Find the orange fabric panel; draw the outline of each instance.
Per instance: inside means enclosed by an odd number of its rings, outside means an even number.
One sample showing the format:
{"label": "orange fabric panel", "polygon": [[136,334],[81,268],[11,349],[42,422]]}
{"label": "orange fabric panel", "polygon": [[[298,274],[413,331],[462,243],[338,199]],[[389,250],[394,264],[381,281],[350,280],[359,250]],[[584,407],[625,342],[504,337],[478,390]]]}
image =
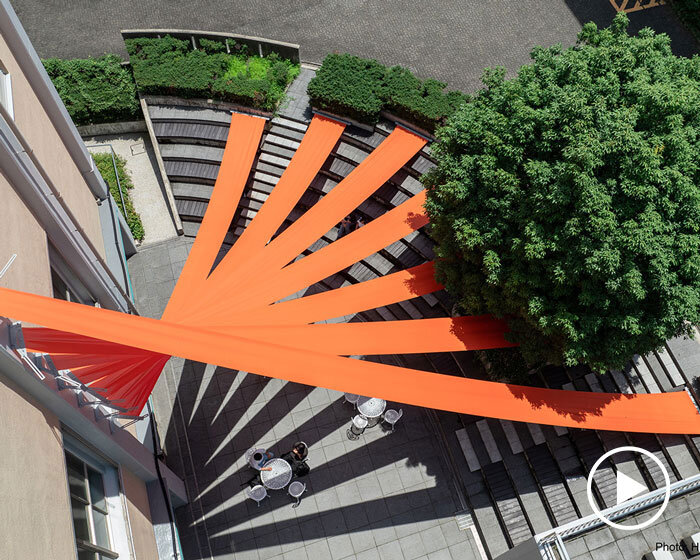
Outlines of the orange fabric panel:
{"label": "orange fabric panel", "polygon": [[[339,140],[345,128],[343,123],[315,114],[300,144],[278,182],[252,221],[229,250],[218,266],[226,270],[237,268],[241,262],[249,260],[258,251],[264,248],[315,177]],[[251,284],[256,280],[251,279]]]}
{"label": "orange fabric panel", "polygon": [[229,227],[250,173],[266,121],[262,118],[238,113],[233,113],[222,161],[212,194],[196,238],[184,267],[162,317],[177,322],[186,322],[191,308],[195,305],[191,298],[191,293],[200,290],[214,263]]}
{"label": "orange fabric panel", "polygon": [[2,288],[0,292],[0,312],[12,318],[93,337],[166,355],[177,355],[184,358],[314,386],[367,395],[413,405],[509,420],[594,429],[660,433],[700,434],[700,415],[686,392],[629,395],[556,390],[497,383],[402,368],[283,346],[182,325],[100,309]]}
{"label": "orange fabric panel", "polygon": [[248,270],[253,271],[253,275],[241,274],[238,269],[240,263],[229,261],[226,266],[217,266],[207,281],[207,293],[202,295],[199,302],[201,310],[216,310],[221,300],[220,294],[227,294],[227,300],[233,304],[247,300],[248,296],[242,286],[254,285],[258,280],[276,272],[295,258],[327,232],[345,216],[349,214],[396,173],[413,156],[426,144],[425,140],[409,131],[397,126],[387,138],[345,178],[327,194],[262,250],[253,255],[246,263]]}
{"label": "orange fabric panel", "polygon": [[259,326],[217,327],[216,332],[249,338],[269,343],[339,355],[363,355],[429,353],[499,348],[515,346],[503,337],[508,330],[507,324],[490,316],[471,316],[467,317],[390,321],[281,326],[274,324]]}
{"label": "orange fabric panel", "polygon": [[363,227],[309,255],[297,260],[270,277],[258,277],[256,284],[245,291],[245,302],[227,299],[220,301],[215,309],[204,309],[193,313],[188,323],[195,325],[228,324],[240,324],[239,314],[251,309],[263,307],[331,275],[345,268],[400,239],[428,223],[428,219],[423,208],[425,201],[425,193],[421,192]]}
{"label": "orange fabric panel", "polygon": [[435,281],[433,261],[415,267],[356,284],[300,298],[284,301],[263,308],[237,312],[238,324],[253,325],[273,324],[278,325],[312,323],[318,321],[340,317],[406,300],[437,291],[444,287]]}

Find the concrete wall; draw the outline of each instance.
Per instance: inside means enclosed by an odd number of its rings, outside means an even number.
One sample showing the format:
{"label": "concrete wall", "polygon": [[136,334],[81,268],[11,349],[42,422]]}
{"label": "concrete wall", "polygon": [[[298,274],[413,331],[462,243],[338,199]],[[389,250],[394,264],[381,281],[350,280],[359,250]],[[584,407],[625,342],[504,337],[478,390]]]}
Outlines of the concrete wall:
{"label": "concrete wall", "polygon": [[54,415],[42,411],[18,392],[17,388],[4,378],[0,377],[0,485],[0,525],[3,529],[3,536],[0,540],[0,559],[42,560],[75,560],[75,543],[70,511],[63,448],[57,419]]}
{"label": "concrete wall", "polygon": [[132,541],[134,546],[135,560],[150,560],[158,558],[158,554],[153,527],[151,521],[149,501],[145,483],[125,468],[121,468],[122,478],[132,535]]}
{"label": "concrete wall", "polygon": [[97,206],[94,197],[63,143],[12,54],[2,36],[0,34],[0,64],[10,73],[12,86],[15,123],[56,188],[60,193],[62,198],[102,257],[105,253]]}
{"label": "concrete wall", "polygon": [[43,229],[16,193],[4,176],[0,172],[0,270],[7,263],[13,253],[18,255],[0,281],[0,286],[46,296],[52,296],[52,287],[46,235]]}

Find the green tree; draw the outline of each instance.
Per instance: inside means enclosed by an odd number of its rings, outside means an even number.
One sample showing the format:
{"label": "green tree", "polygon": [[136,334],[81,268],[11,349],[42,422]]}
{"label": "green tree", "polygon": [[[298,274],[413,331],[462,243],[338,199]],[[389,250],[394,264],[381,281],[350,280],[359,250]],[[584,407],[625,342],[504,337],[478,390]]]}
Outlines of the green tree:
{"label": "green tree", "polygon": [[680,58],[671,54],[669,38],[644,28],[636,37],[627,35],[627,17],[620,13],[608,29],[599,30],[593,23],[585,25],[574,48],[535,48],[530,55],[534,63],[522,67],[516,78],[506,81],[504,69],[488,69],[483,78],[485,86],[438,131],[434,152],[439,165],[424,178],[428,193],[427,209],[437,247],[437,275],[467,313],[491,313],[509,318],[512,339],[521,343],[523,354],[530,362],[541,360],[565,364],[587,363],[597,370],[621,366],[635,353],[645,353],[661,346],[668,337],[691,333],[700,316],[700,57]]}

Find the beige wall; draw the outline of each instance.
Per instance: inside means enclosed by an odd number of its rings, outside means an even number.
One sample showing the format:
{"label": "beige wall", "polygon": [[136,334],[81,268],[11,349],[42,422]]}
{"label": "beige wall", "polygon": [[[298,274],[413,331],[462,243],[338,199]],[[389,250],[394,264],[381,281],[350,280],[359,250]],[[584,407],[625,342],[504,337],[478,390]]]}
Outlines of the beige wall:
{"label": "beige wall", "polygon": [[0,559],[42,560],[75,560],[75,544],[70,511],[64,458],[61,437],[56,417],[49,413],[44,413],[0,376],[0,525],[3,534],[0,540]]}
{"label": "beige wall", "polygon": [[121,471],[130,524],[135,555],[135,560],[148,560],[157,559],[158,555],[153,527],[151,522],[150,509],[145,483],[123,467]]}
{"label": "beige wall", "polygon": [[[0,270],[7,263],[12,254],[17,254],[16,259],[0,281],[0,287],[4,287],[52,297],[52,287],[46,236],[44,231],[16,193],[4,176],[0,172]],[[0,406],[0,413],[4,410]]]}
{"label": "beige wall", "polygon": [[12,86],[15,123],[61,196],[63,200],[101,256],[105,256],[104,245],[96,202],[84,179],[63,144],[60,137],[54,128],[1,35],[0,36],[0,64],[10,72]]}

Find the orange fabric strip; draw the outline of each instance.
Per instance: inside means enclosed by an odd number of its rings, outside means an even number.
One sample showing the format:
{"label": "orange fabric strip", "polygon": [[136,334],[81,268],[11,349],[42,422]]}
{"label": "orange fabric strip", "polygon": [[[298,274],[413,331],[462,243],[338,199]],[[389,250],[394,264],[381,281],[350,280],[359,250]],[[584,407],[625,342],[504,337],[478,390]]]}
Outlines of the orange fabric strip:
{"label": "orange fabric strip", "polygon": [[219,327],[212,330],[223,333],[296,348],[339,355],[403,354],[458,351],[499,348],[515,346],[503,337],[508,330],[507,323],[489,316],[472,316],[467,317],[390,321],[281,326],[275,324],[259,326]]}
{"label": "orange fabric strip", "polygon": [[[554,390],[497,383],[395,367],[247,339],[192,327],[86,306],[2,288],[0,292],[0,312],[12,318],[97,338],[166,355],[177,355],[184,358],[314,386],[372,396],[418,406],[510,420],[593,429],[659,433],[700,434],[700,416],[686,392],[628,395]],[[125,392],[116,391],[117,396],[125,398]]]}
{"label": "orange fabric strip", "polygon": [[[240,263],[248,260],[258,251],[263,249],[293,208],[317,174],[339,140],[345,128],[344,124],[315,114],[299,146],[286,169],[255,217],[227,253],[218,266],[226,269],[238,267]],[[257,276],[249,282],[257,281]]]}
{"label": "orange fabric strip", "polygon": [[200,290],[210,272],[232,220],[239,201],[248,179],[260,141],[265,124],[265,119],[238,113],[233,113],[223,158],[209,204],[188,258],[169,301],[163,314],[163,318],[182,323],[187,322],[189,314],[199,304],[192,301],[191,294]]}
{"label": "orange fabric strip", "polygon": [[311,323],[327,319],[331,319],[395,303],[437,291],[443,288],[434,278],[434,264],[430,262],[412,268],[360,283],[300,298],[285,301],[259,309],[243,311],[236,314],[239,324],[248,325],[260,325],[269,324],[282,325]]}
{"label": "orange fabric strip", "polygon": [[207,293],[199,297],[199,309],[205,313],[212,311],[215,315],[221,300],[221,294],[227,294],[227,300],[233,304],[248,300],[247,291],[239,288],[253,284],[260,279],[275,273],[291,261],[328,231],[346,215],[352,212],[369,196],[388,180],[412,157],[426,144],[425,140],[403,128],[398,127],[342,181],[276,238],[246,262],[248,274],[240,273],[240,262],[228,261],[226,266],[217,266],[207,281]]}
{"label": "orange fabric strip", "polygon": [[240,324],[239,314],[251,309],[263,307],[329,276],[334,273],[345,268],[427,224],[428,220],[423,208],[425,193],[421,192],[363,227],[315,252],[296,261],[269,278],[259,278],[256,284],[246,291],[246,302],[222,300],[216,310],[206,310],[192,314],[188,323],[194,325],[225,324]]}

